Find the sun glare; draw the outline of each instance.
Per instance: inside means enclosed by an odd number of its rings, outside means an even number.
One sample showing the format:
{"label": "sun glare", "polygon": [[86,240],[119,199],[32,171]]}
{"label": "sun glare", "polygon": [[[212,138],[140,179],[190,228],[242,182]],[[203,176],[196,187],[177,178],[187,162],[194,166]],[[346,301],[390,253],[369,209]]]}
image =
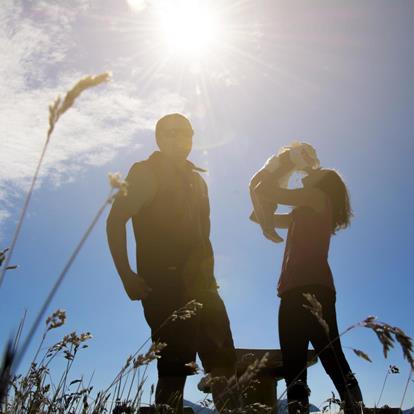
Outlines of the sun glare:
{"label": "sun glare", "polygon": [[180,54],[191,57],[195,55],[199,56],[204,55],[213,49],[217,43],[219,38],[220,27],[217,15],[215,15],[213,10],[209,9],[206,2],[200,2],[193,0],[180,0],[182,1],[165,2],[160,9],[160,21],[162,32],[168,48],[170,52]]}

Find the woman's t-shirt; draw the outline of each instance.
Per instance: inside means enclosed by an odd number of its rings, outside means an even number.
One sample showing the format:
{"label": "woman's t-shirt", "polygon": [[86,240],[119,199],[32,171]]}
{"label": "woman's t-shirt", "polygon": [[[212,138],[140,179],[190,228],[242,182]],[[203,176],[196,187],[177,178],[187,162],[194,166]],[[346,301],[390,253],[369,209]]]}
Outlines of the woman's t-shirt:
{"label": "woman's t-shirt", "polygon": [[297,207],[292,212],[292,221],[289,227],[281,273],[278,284],[278,295],[281,296],[287,291],[311,285],[321,285],[335,290],[332,274],[328,261],[328,255],[331,233],[332,235],[332,213],[330,201],[327,200],[326,208],[321,213],[316,211],[310,207]]}

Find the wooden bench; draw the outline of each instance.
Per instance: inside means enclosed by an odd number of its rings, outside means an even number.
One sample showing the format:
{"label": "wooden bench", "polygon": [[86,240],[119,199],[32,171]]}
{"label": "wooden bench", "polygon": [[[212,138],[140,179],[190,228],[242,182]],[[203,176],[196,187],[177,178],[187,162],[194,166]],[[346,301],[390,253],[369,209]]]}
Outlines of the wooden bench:
{"label": "wooden bench", "polygon": [[[267,362],[258,372],[255,378],[259,382],[254,384],[243,393],[242,398],[244,405],[249,405],[255,403],[261,403],[273,408],[272,412],[277,414],[277,382],[283,378],[283,368],[282,355],[280,350],[268,349],[244,349],[236,348],[237,364],[237,374],[239,378],[245,373],[247,368],[256,361],[261,360],[267,353]],[[309,350],[307,356],[307,366],[311,366],[317,362],[316,351]],[[210,390],[208,386],[203,386],[203,379],[199,385],[199,389],[209,394]]]}
{"label": "wooden bench", "polygon": [[[267,362],[258,372],[254,379],[258,380],[258,383],[254,383],[243,392],[242,400],[244,405],[249,405],[255,403],[260,403],[273,408],[272,413],[277,413],[277,382],[283,378],[283,365],[281,351],[272,349],[244,349],[238,348],[236,351],[237,360],[236,371],[239,378],[245,373],[248,367],[256,361],[261,360],[267,353]],[[308,351],[307,358],[307,366],[311,366],[317,362],[316,351]],[[202,379],[197,387],[206,394],[211,392],[207,382]],[[140,407],[140,414],[155,414],[156,411],[154,407]],[[189,407],[184,407],[183,414],[190,414],[194,411]]]}

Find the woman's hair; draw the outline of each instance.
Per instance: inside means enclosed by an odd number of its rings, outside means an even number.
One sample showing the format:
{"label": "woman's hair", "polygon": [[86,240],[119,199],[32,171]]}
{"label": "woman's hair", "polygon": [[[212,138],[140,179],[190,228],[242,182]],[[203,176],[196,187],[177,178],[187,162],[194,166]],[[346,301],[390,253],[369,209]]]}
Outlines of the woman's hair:
{"label": "woman's hair", "polygon": [[332,233],[335,234],[338,230],[347,228],[350,224],[350,221],[353,214],[351,209],[349,193],[345,184],[342,178],[335,170],[329,169],[321,169],[320,171],[324,173],[320,180],[313,186],[323,191],[330,198],[332,209]]}

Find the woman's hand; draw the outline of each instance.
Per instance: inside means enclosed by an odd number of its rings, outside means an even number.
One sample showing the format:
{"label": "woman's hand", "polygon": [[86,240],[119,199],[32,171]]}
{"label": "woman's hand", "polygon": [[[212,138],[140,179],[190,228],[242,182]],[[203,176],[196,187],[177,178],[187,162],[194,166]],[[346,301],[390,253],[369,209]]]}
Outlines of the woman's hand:
{"label": "woman's hand", "polygon": [[274,228],[269,228],[271,229],[263,229],[262,228],[264,237],[271,241],[275,243],[280,243],[284,241],[285,240],[281,237],[279,235],[275,230]]}

